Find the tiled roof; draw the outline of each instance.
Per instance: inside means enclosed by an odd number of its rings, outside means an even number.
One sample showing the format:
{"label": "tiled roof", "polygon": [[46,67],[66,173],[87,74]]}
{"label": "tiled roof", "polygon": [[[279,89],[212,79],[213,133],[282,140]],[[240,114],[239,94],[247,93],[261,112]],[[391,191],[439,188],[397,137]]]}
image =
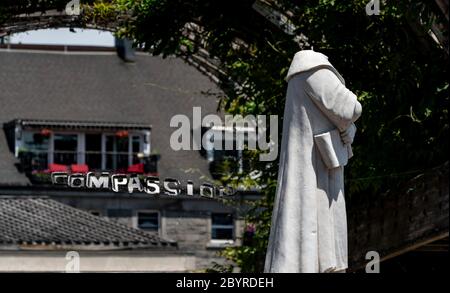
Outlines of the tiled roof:
{"label": "tiled roof", "polygon": [[35,248],[46,249],[63,249],[76,247],[78,249],[136,249],[140,248],[151,249],[176,249],[176,242],[165,240],[154,234],[109,221],[103,218],[44,197],[16,196],[0,196],[0,248],[5,247],[19,249],[31,249]]}
{"label": "tiled roof", "polygon": [[[72,53],[64,54],[60,52],[8,51],[0,49],[0,125],[16,119],[67,121],[89,121],[98,123],[113,122],[146,125],[152,126],[151,141],[152,152],[159,153],[158,172],[162,178],[168,177],[193,180],[195,184],[201,182],[200,177],[209,174],[208,163],[199,151],[173,151],[170,147],[170,137],[175,128],[170,128],[170,119],[177,114],[184,114],[192,119],[192,107],[201,106],[202,116],[216,112],[218,101],[211,93],[221,93],[216,85],[196,69],[178,58],[170,57],[165,59],[137,53],[135,63],[125,63],[113,53]],[[0,185],[22,185],[28,182],[27,178],[16,170],[14,154],[8,149],[4,131],[0,131]],[[186,170],[194,172],[187,175]]]}
{"label": "tiled roof", "polygon": [[88,129],[111,130],[125,129],[128,130],[147,130],[151,129],[151,125],[139,123],[125,123],[114,121],[116,122],[109,122],[87,121],[78,121],[56,120],[40,120],[21,119],[17,120],[13,120],[20,123],[24,127],[35,128],[48,127],[52,127],[68,129]]}

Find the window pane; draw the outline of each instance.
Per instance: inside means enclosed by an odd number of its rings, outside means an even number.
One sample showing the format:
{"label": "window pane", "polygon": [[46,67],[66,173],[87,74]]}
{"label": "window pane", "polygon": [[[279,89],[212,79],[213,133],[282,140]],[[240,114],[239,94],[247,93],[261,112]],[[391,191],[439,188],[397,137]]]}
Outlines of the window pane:
{"label": "window pane", "polygon": [[135,164],[140,163],[141,161],[137,156],[137,155],[140,151],[140,137],[138,136],[133,136],[132,139],[132,159],[133,157],[132,163]]}
{"label": "window pane", "polygon": [[77,135],[73,134],[56,134],[54,137],[54,163],[68,165],[77,163]]}
{"label": "window pane", "polygon": [[221,240],[229,240],[233,239],[233,229],[229,228],[213,228],[212,231],[212,239]]}
{"label": "window pane", "polygon": [[212,216],[212,225],[211,238],[217,240],[230,240],[234,239],[234,225],[233,218],[232,214],[226,213],[213,213]]}
{"label": "window pane", "polygon": [[24,148],[31,151],[47,151],[48,149],[48,143],[49,139],[48,136],[41,135],[40,133],[24,132],[23,135]]}
{"label": "window pane", "polygon": [[138,214],[138,228],[142,229],[147,230],[157,231],[159,227],[159,220],[158,213],[154,212],[149,213],[141,212],[139,213]]}
{"label": "window pane", "polygon": [[215,213],[213,214],[212,215],[212,225],[233,225],[233,218],[231,214],[227,213]]}
{"label": "window pane", "polygon": [[126,137],[116,137],[117,151],[118,152],[117,157],[117,164],[116,169],[126,171],[127,167],[129,166],[128,155],[129,153],[128,136]]}
{"label": "window pane", "polygon": [[116,163],[116,158],[114,154],[115,150],[114,146],[114,142],[115,136],[109,135],[107,136],[106,137],[106,168],[111,170],[114,169],[115,169]]}
{"label": "window pane", "polygon": [[140,137],[138,136],[133,136],[132,141],[132,145],[133,153],[137,153],[140,152]]}
{"label": "window pane", "polygon": [[86,139],[85,143],[86,145],[86,151],[97,151],[97,152],[101,151],[101,143],[102,135],[100,134],[87,134],[85,135]]}
{"label": "window pane", "polygon": [[27,171],[36,170],[43,170],[47,168],[48,154],[49,136],[42,135],[39,133],[27,132],[23,132],[23,147],[19,149],[19,156],[23,165],[22,167]]}
{"label": "window pane", "polygon": [[101,153],[102,135],[100,134],[86,134],[85,137],[85,144],[86,152],[85,161],[87,165],[88,165],[90,169],[101,169],[101,162],[102,158]]}
{"label": "window pane", "polygon": [[126,137],[116,137],[117,149],[118,152],[124,152],[128,153],[128,136]]}
{"label": "window pane", "polygon": [[108,135],[106,138],[106,149],[107,153],[106,158],[106,168],[109,169],[124,172],[129,165],[128,157],[129,153],[128,148],[128,137],[118,137],[114,135]]}

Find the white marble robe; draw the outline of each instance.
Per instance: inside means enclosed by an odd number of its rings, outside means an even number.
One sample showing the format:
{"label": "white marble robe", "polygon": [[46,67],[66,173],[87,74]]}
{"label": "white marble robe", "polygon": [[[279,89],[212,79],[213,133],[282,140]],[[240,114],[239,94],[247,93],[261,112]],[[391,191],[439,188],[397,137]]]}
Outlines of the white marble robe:
{"label": "white marble robe", "polygon": [[[326,166],[314,140],[314,136],[334,130],[344,131],[353,126],[353,122],[360,116],[362,108],[355,95],[345,87],[344,80],[323,54],[309,50],[305,50],[297,53],[294,57],[287,76],[288,86],[285,107],[277,191],[274,206],[270,236],[265,265],[265,272],[329,272],[347,269],[347,226],[344,193],[343,166],[346,162],[337,167],[331,169]],[[344,145],[338,134],[338,141],[334,140],[333,144],[344,146],[333,149],[336,153],[348,159],[352,154],[350,144]]]}

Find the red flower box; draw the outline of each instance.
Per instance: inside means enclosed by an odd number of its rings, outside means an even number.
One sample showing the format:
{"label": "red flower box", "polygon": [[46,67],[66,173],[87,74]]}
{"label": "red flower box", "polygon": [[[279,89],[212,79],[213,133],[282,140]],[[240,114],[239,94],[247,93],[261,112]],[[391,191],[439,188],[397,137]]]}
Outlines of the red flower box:
{"label": "red flower box", "polygon": [[88,165],[84,164],[72,164],[71,167],[71,172],[74,173],[86,173],[90,170],[89,169]]}
{"label": "red flower box", "polygon": [[48,165],[48,171],[49,173],[56,172],[67,172],[68,167],[65,165],[52,163]]}
{"label": "red flower box", "polygon": [[128,167],[127,170],[128,173],[134,173],[143,174],[144,172],[144,164],[142,163],[137,163],[139,164],[135,164]]}

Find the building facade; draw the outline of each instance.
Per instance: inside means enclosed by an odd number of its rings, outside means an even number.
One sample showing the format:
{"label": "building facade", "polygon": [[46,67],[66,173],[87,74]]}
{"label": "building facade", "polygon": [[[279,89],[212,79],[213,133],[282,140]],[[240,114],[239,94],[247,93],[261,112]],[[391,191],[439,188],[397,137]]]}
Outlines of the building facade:
{"label": "building facade", "polygon": [[[219,89],[213,82],[180,59],[171,57],[164,59],[139,53],[133,56],[133,62],[126,62],[109,49],[92,51],[80,47],[66,48],[61,52],[57,47],[19,46],[0,49],[0,105],[0,122],[4,125],[0,136],[0,194],[18,196],[45,196],[111,222],[122,224],[176,242],[179,255],[192,255],[194,271],[210,267],[214,262],[223,263],[224,259],[217,254],[226,246],[241,245],[244,226],[243,216],[246,210],[241,201],[258,197],[257,192],[241,192],[228,202],[199,196],[198,189],[201,184],[218,178],[214,168],[225,157],[222,151],[174,151],[170,146],[170,137],[174,130],[170,125],[171,118],[178,114],[186,115],[192,121],[193,107],[200,107],[202,115],[217,114]],[[74,189],[51,185],[50,177],[53,172],[82,173],[93,172],[98,174],[105,172],[120,174],[176,179],[183,185],[190,181],[194,186],[195,196],[164,194],[153,196],[140,192],[128,193],[105,190]],[[225,154],[235,160],[242,160],[242,154]]]}

